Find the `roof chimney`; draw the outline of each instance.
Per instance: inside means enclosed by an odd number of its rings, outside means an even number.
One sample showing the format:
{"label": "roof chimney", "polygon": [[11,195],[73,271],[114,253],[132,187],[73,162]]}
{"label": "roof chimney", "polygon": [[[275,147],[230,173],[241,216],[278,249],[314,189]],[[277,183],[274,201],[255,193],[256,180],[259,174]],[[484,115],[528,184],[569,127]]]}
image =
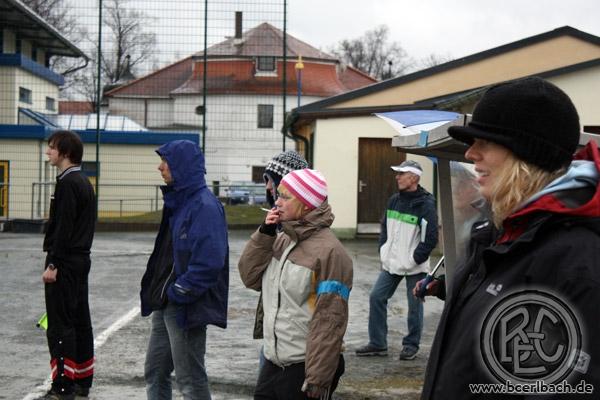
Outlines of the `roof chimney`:
{"label": "roof chimney", "polygon": [[235,34],[234,38],[238,40],[242,40],[242,15],[243,15],[242,11],[236,11],[235,14]]}

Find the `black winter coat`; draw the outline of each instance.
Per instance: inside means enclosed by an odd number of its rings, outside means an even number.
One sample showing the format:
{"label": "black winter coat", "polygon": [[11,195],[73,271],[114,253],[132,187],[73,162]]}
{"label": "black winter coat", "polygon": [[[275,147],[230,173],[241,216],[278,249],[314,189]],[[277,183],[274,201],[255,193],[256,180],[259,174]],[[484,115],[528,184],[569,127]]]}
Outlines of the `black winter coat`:
{"label": "black winter coat", "polygon": [[[550,212],[537,212],[511,221],[510,231],[519,233],[513,239],[504,232],[504,238],[499,240],[491,223],[475,225],[467,259],[457,268],[431,351],[422,394],[422,400],[442,399],[501,398],[545,399],[550,398],[600,398],[600,276],[600,218],[563,215]],[[594,394],[580,395],[557,394],[549,397],[536,395],[477,394],[469,384],[506,382],[502,366],[513,372],[517,362],[522,369],[517,376],[523,377],[525,368],[546,368],[546,372],[531,373],[527,379],[534,380],[538,377],[548,377],[549,370],[564,371],[556,376],[574,386],[583,381],[594,386]],[[560,320],[556,323],[549,317],[526,305],[520,308],[514,305],[523,290],[530,290],[527,299],[549,300],[552,296],[574,314],[578,327],[571,326],[571,331],[580,333],[579,343],[576,336],[570,342],[581,351],[559,347],[570,330]],[[503,309],[514,311],[513,320],[498,310],[513,300],[513,307]],[[536,318],[540,318],[542,329],[535,329]],[[519,353],[512,352],[517,344],[524,346]],[[536,335],[542,332],[547,335],[536,342]],[[503,354],[498,343],[506,343],[506,348]],[[579,363],[567,362],[572,355]],[[548,361],[552,356],[558,356],[558,360]],[[537,348],[542,343],[543,355]],[[519,354],[519,361],[515,360],[514,354]],[[546,361],[540,362],[540,357],[546,357]],[[511,300],[501,301],[512,295]],[[486,326],[493,329],[485,331]]]}
{"label": "black winter coat", "polygon": [[43,250],[48,253],[47,264],[51,263],[60,269],[65,261],[73,257],[80,258],[80,257],[89,258],[94,234],[96,218],[96,202],[94,190],[89,180],[81,171],[81,166],[72,166],[57,176],[55,190],[51,200],[48,224],[43,244]]}

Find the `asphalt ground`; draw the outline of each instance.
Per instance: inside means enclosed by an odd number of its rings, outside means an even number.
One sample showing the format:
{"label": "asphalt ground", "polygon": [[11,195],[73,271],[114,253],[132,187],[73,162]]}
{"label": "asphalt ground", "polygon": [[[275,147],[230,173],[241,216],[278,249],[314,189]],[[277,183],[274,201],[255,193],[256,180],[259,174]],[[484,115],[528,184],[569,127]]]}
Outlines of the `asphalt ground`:
{"label": "asphalt ground", "polygon": [[[115,233],[97,232],[92,251],[92,270],[90,274],[90,303],[96,343],[96,359],[95,378],[90,400],[145,399],[143,367],[150,327],[150,318],[142,318],[139,313],[139,283],[152,248],[155,232]],[[428,299],[425,305],[425,326],[419,354],[414,361],[398,360],[402,338],[406,331],[406,289],[403,281],[390,303],[388,316],[390,355],[386,357],[357,358],[353,351],[368,341],[367,329],[369,292],[379,272],[377,241],[365,239],[343,242],[354,262],[354,285],[350,298],[350,318],[345,340],[346,371],[334,397],[338,399],[418,399],[421,388],[427,357],[443,304],[438,299]],[[44,312],[43,287],[41,279],[44,255],[41,249],[43,236],[38,234],[20,234],[1,232],[0,237],[0,289],[3,300],[0,304],[0,399],[16,399],[31,400],[44,393],[49,385],[49,358],[44,331],[34,325]],[[237,261],[251,231],[230,231],[230,288],[228,326],[226,330],[210,326],[208,330],[206,362],[213,400],[250,399],[256,382],[260,341],[251,339],[254,315],[258,294],[243,287],[237,271]],[[174,399],[182,399],[175,391]]]}

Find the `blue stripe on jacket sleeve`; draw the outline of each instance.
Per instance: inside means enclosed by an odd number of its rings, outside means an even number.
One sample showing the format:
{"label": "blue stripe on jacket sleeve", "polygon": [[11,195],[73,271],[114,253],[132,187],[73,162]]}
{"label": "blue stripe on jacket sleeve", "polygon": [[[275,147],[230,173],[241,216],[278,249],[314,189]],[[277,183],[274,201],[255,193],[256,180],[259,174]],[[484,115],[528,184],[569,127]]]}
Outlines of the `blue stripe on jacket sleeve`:
{"label": "blue stripe on jacket sleeve", "polygon": [[350,289],[339,281],[329,280],[320,282],[317,288],[317,296],[323,294],[330,293],[337,294],[347,301],[350,293]]}

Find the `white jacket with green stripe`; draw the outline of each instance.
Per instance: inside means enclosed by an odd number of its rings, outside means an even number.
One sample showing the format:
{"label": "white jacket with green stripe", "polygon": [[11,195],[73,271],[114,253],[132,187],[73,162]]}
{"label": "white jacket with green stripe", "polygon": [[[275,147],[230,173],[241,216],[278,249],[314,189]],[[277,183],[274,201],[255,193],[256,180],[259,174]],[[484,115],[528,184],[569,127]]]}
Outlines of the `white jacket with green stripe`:
{"label": "white jacket with green stripe", "polygon": [[383,269],[392,274],[401,275],[412,275],[424,272],[430,272],[429,255],[436,245],[438,238],[438,224],[436,207],[434,197],[419,185],[417,190],[412,192],[399,192],[391,196],[382,220],[380,239],[380,256]]}

